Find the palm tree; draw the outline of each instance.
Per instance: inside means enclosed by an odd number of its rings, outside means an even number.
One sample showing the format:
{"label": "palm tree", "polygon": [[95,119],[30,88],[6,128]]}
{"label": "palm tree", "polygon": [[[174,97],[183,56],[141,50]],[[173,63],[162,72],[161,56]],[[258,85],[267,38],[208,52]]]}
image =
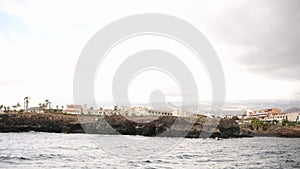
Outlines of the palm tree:
{"label": "palm tree", "polygon": [[51,109],[51,103],[53,103],[49,101],[48,104],[48,109]]}
{"label": "palm tree", "polygon": [[30,99],[28,96],[24,98],[24,110],[27,111],[29,103],[29,99]]}
{"label": "palm tree", "polygon": [[16,111],[17,106],[15,105],[11,106],[13,107],[13,111]]}
{"label": "palm tree", "polygon": [[20,106],[22,105],[18,102],[16,106],[16,108],[22,107]]}
{"label": "palm tree", "polygon": [[51,105],[51,103],[48,99],[46,100],[45,101],[46,109],[50,109]]}
{"label": "palm tree", "polygon": [[18,102],[17,104],[12,106],[14,111],[17,111],[17,108],[21,107],[20,103]]}
{"label": "palm tree", "polygon": [[43,108],[42,105],[42,103],[38,103],[39,108],[40,112]]}

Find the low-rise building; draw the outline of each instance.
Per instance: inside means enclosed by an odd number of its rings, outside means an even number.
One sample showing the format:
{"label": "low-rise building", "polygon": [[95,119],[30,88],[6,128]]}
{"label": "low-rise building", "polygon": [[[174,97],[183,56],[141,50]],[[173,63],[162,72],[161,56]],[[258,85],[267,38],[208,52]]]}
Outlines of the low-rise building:
{"label": "low-rise building", "polygon": [[172,116],[172,112],[168,111],[156,110],[149,110],[150,117],[151,116]]}
{"label": "low-rise building", "polygon": [[65,110],[63,110],[64,113],[69,114],[82,114],[83,112],[83,107],[82,105],[74,104],[70,104],[68,105],[67,105]]}
{"label": "low-rise building", "polygon": [[252,119],[256,118],[261,120],[265,118],[277,116],[275,115],[283,115],[284,113],[282,109],[278,108],[269,108],[271,109],[267,109],[251,110],[246,110],[246,111],[243,116],[243,119]]}
{"label": "low-rise building", "polygon": [[186,117],[187,116],[186,112],[180,111],[182,110],[175,110],[173,111],[172,112],[172,116],[179,117]]}
{"label": "low-rise building", "polygon": [[186,117],[187,113],[180,110],[151,110],[145,107],[140,106],[132,107],[127,107],[123,106],[123,107],[112,110],[113,109],[105,109],[101,108],[97,109],[92,108],[87,108],[87,105],[69,104],[63,112],[67,114],[82,114],[106,116],[116,115],[129,116],[169,116],[182,117]]}
{"label": "low-rise building", "polygon": [[44,111],[39,107],[31,107],[27,109],[26,112],[37,113],[44,113]]}
{"label": "low-rise building", "polygon": [[287,120],[291,122],[299,122],[300,120],[300,112],[294,112],[292,113],[288,113],[287,116]]}
{"label": "low-rise building", "polygon": [[265,117],[266,118],[260,119],[260,120],[264,122],[266,122],[275,123],[273,122],[277,123],[282,124],[283,121],[287,120],[287,115],[285,114],[279,114],[275,115],[273,117],[273,115]]}
{"label": "low-rise building", "polygon": [[126,116],[150,116],[149,111],[149,109],[145,107],[140,106],[136,106],[131,108],[129,107],[122,107],[120,110],[120,114]]}
{"label": "low-rise building", "polygon": [[99,110],[99,115],[105,116],[109,116],[114,115],[116,114],[114,110],[110,109],[99,109],[98,112]]}

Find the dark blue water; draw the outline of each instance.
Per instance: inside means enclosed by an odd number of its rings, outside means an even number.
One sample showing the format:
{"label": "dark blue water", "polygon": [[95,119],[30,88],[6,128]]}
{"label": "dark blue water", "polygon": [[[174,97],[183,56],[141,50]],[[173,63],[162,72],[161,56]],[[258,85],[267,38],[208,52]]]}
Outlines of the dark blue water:
{"label": "dark blue water", "polygon": [[162,138],[148,138],[136,136],[114,136],[96,135],[74,134],[33,133],[32,133],[0,133],[0,168],[99,168],[196,168],[296,168],[300,168],[300,139],[282,138],[254,138],[232,139],[219,140],[207,139]]}

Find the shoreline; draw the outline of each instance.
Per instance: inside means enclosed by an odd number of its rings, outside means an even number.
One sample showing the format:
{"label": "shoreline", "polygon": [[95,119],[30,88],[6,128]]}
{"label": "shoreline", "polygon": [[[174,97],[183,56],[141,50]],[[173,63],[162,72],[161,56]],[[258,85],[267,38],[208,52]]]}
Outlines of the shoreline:
{"label": "shoreline", "polygon": [[[143,136],[152,137],[156,136],[163,137],[174,137],[197,138],[232,138],[255,137],[275,137],[300,138],[300,126],[287,128],[281,127],[274,130],[261,133],[260,131],[252,131],[245,128],[241,128],[236,121],[229,119],[210,119],[204,116],[196,118],[178,118],[170,116],[171,117],[161,117],[146,123],[129,120],[122,116],[107,116],[103,117],[86,115],[79,115],[81,116],[65,114],[43,113],[39,114],[35,113],[27,113],[9,112],[11,113],[0,114],[0,132],[28,132],[32,131],[37,132],[62,133],[77,133],[100,134],[116,135],[117,134]],[[145,121],[150,120],[146,117],[138,117]]]}
{"label": "shoreline", "polygon": [[241,128],[241,132],[244,133],[251,135],[254,137],[275,137],[292,138],[300,138],[300,125],[296,125],[298,126],[277,126],[273,128],[268,129],[267,131],[259,130],[251,130],[248,128]]}

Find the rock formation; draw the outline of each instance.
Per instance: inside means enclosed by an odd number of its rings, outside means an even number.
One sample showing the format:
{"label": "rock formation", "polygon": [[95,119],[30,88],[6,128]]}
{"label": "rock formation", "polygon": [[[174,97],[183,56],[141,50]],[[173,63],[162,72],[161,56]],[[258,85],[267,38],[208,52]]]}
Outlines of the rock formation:
{"label": "rock formation", "polygon": [[201,138],[205,138],[209,137],[214,138],[224,138],[241,137],[239,125],[234,120],[226,119],[213,119],[202,116],[195,118],[162,117],[147,123],[136,122],[128,119],[122,116],[108,116],[104,117],[92,116],[82,116],[59,114],[55,114],[47,113],[43,114],[29,113],[9,113],[0,115],[0,132],[26,132],[30,131],[41,132],[72,133],[106,134],[138,135],[147,136],[174,137]]}

